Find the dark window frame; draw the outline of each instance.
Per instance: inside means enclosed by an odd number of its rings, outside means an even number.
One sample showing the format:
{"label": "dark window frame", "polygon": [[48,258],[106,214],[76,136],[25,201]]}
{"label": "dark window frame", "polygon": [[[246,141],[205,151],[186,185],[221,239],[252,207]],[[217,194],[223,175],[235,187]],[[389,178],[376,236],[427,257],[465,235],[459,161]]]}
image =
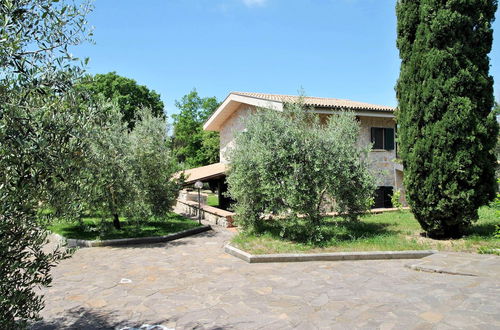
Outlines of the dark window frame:
{"label": "dark window frame", "polygon": [[[371,135],[370,140],[373,145],[373,150],[385,150],[389,151],[396,150],[395,132],[395,128],[391,127],[371,127],[370,130]],[[389,131],[392,132],[392,141],[387,139],[388,133]]]}

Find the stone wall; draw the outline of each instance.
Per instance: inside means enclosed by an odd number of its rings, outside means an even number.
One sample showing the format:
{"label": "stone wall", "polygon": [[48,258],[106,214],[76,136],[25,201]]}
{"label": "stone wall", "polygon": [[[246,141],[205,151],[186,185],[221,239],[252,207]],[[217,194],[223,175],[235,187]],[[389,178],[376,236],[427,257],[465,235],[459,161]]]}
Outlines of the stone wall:
{"label": "stone wall", "polygon": [[[396,150],[389,151],[381,149],[373,149],[369,155],[369,159],[371,160],[373,169],[377,178],[377,186],[389,186],[396,187],[395,168],[394,160],[396,157]],[[390,128],[395,128],[395,124],[394,119],[390,118],[370,117],[359,117],[361,129],[360,132],[359,143],[366,145],[371,144],[371,127]]]}
{"label": "stone wall", "polygon": [[[234,213],[213,207],[205,205],[201,205],[201,218],[211,224],[227,228],[229,227],[233,227],[234,217]],[[174,209],[175,212],[181,214],[191,217],[198,217],[198,213],[199,211],[197,202],[189,201],[183,201],[178,199],[176,205]]]}
{"label": "stone wall", "polygon": [[244,130],[244,121],[247,116],[253,111],[254,111],[255,107],[243,104],[227,119],[220,131],[220,162],[227,163],[228,161],[226,156],[226,152],[234,145],[235,136],[237,132],[240,132]]}

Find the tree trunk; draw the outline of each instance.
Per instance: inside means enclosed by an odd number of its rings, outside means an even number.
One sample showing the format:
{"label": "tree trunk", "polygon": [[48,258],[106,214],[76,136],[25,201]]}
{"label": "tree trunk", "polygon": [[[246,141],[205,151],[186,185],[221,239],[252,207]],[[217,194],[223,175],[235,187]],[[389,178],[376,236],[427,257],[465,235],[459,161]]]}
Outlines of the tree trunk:
{"label": "tree trunk", "polygon": [[116,229],[121,229],[121,225],[118,214],[114,213],[116,214],[113,214],[114,219],[113,220],[113,224]]}

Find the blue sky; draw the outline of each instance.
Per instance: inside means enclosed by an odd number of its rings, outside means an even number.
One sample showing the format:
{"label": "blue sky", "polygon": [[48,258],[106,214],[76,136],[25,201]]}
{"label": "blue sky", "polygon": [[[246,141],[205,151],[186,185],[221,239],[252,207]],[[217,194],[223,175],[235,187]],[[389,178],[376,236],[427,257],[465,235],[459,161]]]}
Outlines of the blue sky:
{"label": "blue sky", "polygon": [[[104,73],[112,71],[135,80],[160,93],[168,115],[178,112],[173,103],[195,87],[201,96],[215,96],[222,101],[230,91],[244,91],[286,94],[295,94],[302,87],[309,96],[335,97],[391,106],[396,106],[394,87],[399,72],[399,58],[395,43],[396,31],[395,1],[391,0],[146,0],[96,0],[94,12],[89,16],[89,23],[94,26],[94,45],[86,44],[75,49],[74,53],[78,56],[91,58],[88,68],[89,73]],[[495,40],[491,58],[491,74],[497,78],[500,69],[498,44]],[[500,98],[500,90],[496,88],[495,97]],[[495,31],[495,39],[500,36],[500,31]],[[494,28],[500,28],[496,22]]]}

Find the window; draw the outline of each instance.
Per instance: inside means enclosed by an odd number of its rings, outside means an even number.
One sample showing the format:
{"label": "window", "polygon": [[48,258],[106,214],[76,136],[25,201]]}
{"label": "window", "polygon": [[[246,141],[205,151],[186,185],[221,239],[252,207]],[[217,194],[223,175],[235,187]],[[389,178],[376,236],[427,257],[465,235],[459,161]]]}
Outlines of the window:
{"label": "window", "polygon": [[371,141],[373,144],[373,149],[377,149],[394,150],[394,128],[383,128],[371,127]]}

